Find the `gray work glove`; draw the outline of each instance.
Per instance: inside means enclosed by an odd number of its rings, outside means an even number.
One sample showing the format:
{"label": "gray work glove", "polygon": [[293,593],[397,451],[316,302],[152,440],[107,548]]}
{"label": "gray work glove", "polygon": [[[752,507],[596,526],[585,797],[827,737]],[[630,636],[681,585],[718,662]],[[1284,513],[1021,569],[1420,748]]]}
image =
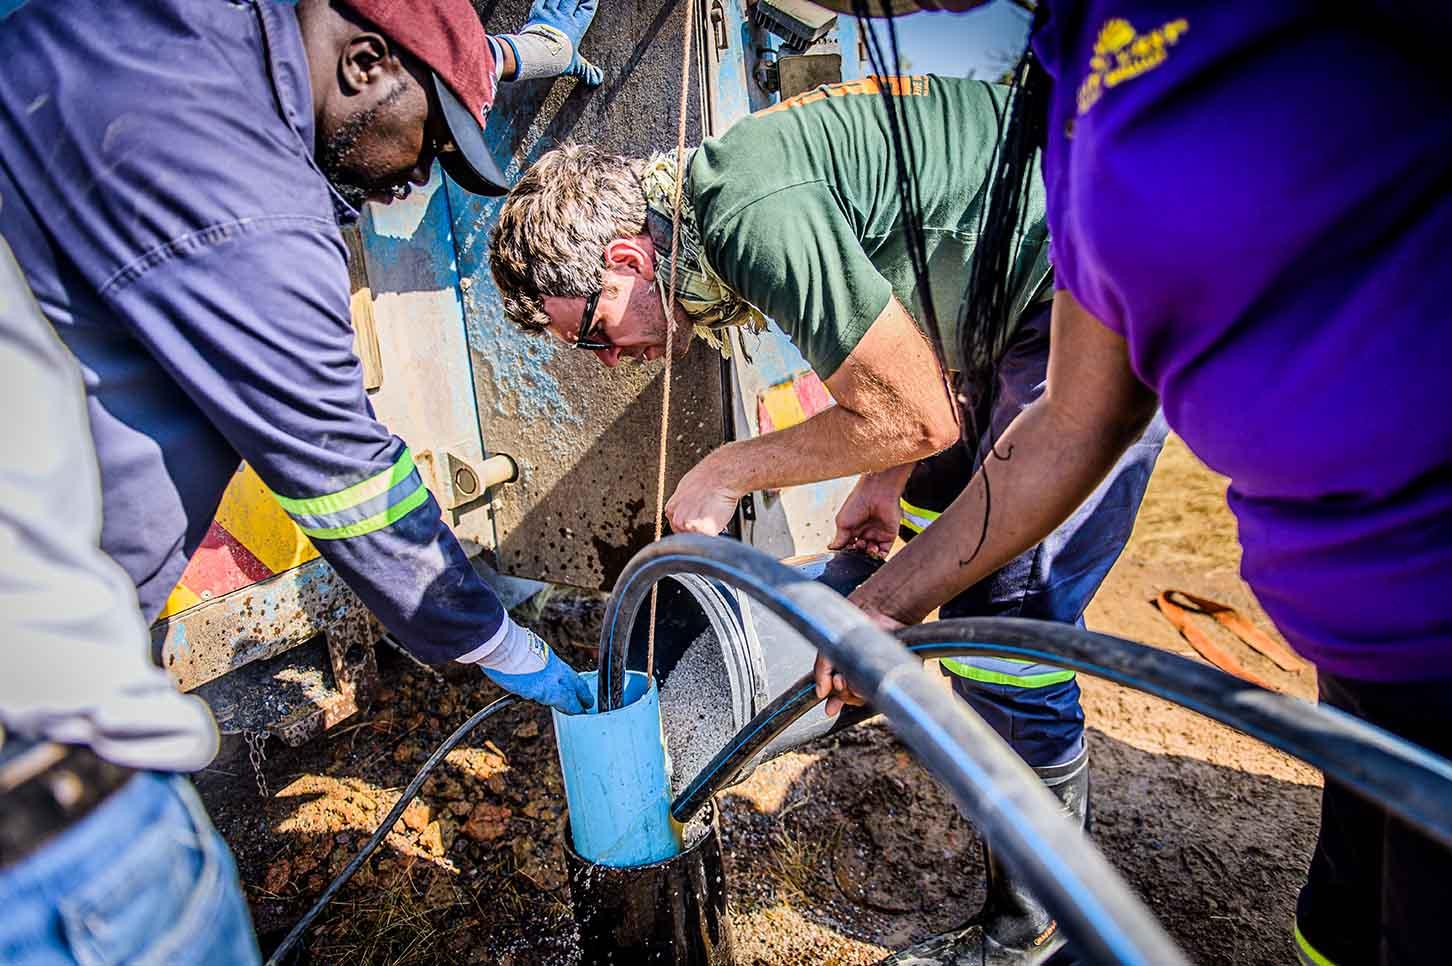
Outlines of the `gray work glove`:
{"label": "gray work glove", "polygon": [[517,63],[516,81],[553,76],[575,77],[590,87],[601,85],[604,72],[584,58],[579,52],[580,42],[593,21],[599,0],[535,0],[519,34],[507,39],[514,49]]}

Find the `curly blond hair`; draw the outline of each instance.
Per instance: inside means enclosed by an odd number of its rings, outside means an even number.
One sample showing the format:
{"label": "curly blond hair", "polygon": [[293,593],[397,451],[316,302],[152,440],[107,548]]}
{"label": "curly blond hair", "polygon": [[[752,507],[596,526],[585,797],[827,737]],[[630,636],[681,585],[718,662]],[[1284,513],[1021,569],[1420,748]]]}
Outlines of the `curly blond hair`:
{"label": "curly blond hair", "polygon": [[640,182],[643,161],[605,153],[591,146],[566,143],[543,154],[521,177],[502,206],[489,246],[490,266],[507,318],[528,331],[540,331],[551,323],[541,301],[546,296],[586,298],[602,287],[604,272],[604,249],[611,240],[642,234],[646,229],[646,200]]}

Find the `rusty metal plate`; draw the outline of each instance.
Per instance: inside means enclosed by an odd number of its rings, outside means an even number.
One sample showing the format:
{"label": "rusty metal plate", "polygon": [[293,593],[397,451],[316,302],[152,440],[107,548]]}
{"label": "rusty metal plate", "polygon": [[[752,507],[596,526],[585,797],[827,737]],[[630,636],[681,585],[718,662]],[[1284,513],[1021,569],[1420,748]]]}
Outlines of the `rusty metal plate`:
{"label": "rusty metal plate", "polygon": [[805,54],[781,56],[777,64],[779,83],[779,96],[785,100],[820,86],[842,82],[842,55],[836,52],[813,52]]}
{"label": "rusty metal plate", "polygon": [[254,661],[267,660],[322,634],[337,638],[337,642],[372,644],[381,632],[380,625],[331,567],[318,558],[301,566],[191,608],[169,620],[160,621],[151,629],[155,658],[182,691],[189,691]]}
{"label": "rusty metal plate", "polygon": [[347,718],[369,702],[376,687],[377,669],[371,636],[348,645],[347,632],[314,639],[267,660],[254,661],[194,690],[212,709],[222,735],[271,734],[295,748]]}
{"label": "rusty metal plate", "polygon": [[[650,540],[653,526],[663,363],[605,371],[592,355],[559,347],[546,337],[525,335],[505,321],[487,266],[487,242],[500,204],[471,196],[448,185],[482,438],[488,453],[507,453],[520,464],[520,481],[494,491],[498,565],[503,573],[587,587],[607,587],[634,553]],[[594,143],[620,154],[644,154],[675,145],[684,5],[671,0],[604,4],[581,50],[607,74],[603,86],[588,92],[570,80],[505,84],[490,116],[488,136],[501,163],[513,174],[545,150],[566,139]],[[725,438],[721,359],[699,344],[674,366],[668,472],[668,487]],[[479,5],[490,31],[514,30],[524,21],[528,0]],[[700,140],[700,97],[692,94],[687,139],[692,146]]]}

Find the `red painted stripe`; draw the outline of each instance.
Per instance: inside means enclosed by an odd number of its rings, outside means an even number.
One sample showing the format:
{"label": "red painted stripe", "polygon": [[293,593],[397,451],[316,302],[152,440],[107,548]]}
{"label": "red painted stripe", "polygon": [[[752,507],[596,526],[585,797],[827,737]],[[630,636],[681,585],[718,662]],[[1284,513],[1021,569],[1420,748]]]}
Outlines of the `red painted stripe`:
{"label": "red painted stripe", "polygon": [[775,431],[775,427],[774,422],[765,401],[765,393],[758,396],[757,416],[758,418],[758,435],[764,434]]}
{"label": "red painted stripe", "polygon": [[189,562],[180,582],[199,596],[217,597],[273,575],[272,571],[226,530],[214,521],[198,549]]}
{"label": "red painted stripe", "polygon": [[816,372],[809,371],[798,375],[793,379],[793,387],[805,415],[810,417],[829,408],[835,404]]}

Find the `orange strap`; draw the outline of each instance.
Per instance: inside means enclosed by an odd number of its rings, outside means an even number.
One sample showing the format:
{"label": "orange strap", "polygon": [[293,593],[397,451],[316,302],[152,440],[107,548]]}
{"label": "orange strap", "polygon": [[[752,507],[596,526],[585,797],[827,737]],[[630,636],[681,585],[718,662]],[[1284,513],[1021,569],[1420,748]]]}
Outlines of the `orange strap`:
{"label": "orange strap", "polygon": [[[1306,667],[1305,663],[1284,645],[1257,628],[1232,607],[1186,592],[1172,589],[1162,592],[1156,600],[1157,607],[1199,655],[1223,671],[1270,690],[1280,690],[1244,667],[1232,653],[1213,641],[1198,627],[1190,621],[1187,610],[1211,617],[1249,646],[1287,672],[1296,672]],[[1177,595],[1183,602],[1172,600]]]}

